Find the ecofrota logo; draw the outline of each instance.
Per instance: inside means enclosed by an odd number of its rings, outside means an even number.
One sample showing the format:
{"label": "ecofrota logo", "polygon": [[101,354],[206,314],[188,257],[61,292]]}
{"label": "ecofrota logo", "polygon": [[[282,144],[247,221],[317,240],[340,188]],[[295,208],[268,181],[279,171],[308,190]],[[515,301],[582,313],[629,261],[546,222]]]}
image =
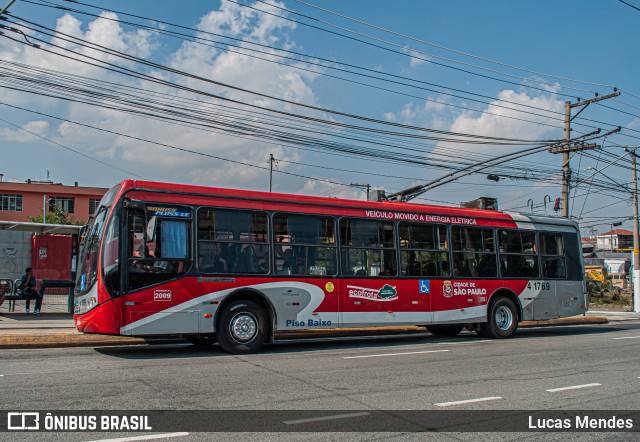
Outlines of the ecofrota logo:
{"label": "ecofrota logo", "polygon": [[9,412],[7,415],[7,430],[39,430],[40,426],[40,417],[38,412]]}

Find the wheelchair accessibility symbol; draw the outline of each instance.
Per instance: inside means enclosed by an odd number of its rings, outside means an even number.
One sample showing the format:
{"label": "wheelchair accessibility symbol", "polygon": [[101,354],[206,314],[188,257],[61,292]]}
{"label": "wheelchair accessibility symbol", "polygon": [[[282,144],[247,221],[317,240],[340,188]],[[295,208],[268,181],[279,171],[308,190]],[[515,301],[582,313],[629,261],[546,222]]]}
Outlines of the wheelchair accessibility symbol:
{"label": "wheelchair accessibility symbol", "polygon": [[419,280],[419,292],[422,294],[429,294],[430,292],[430,280]]}

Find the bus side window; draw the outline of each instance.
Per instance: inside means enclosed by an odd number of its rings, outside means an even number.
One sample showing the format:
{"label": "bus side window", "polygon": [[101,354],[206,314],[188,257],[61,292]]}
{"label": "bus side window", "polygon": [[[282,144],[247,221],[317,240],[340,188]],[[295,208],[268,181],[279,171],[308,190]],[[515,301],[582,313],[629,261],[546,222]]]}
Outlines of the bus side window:
{"label": "bus side window", "polygon": [[567,277],[565,255],[565,250],[562,233],[540,233],[539,238],[540,240],[543,277],[551,279],[564,279]]}
{"label": "bus side window", "polygon": [[[128,267],[129,271],[129,290],[135,290],[160,283],[175,278],[184,274],[190,266],[191,259],[190,248],[190,237],[191,221],[170,219],[158,217],[154,226],[156,231],[148,232],[153,234],[153,240],[145,243],[145,231],[147,227],[142,216],[135,214],[130,214],[129,223],[129,229],[131,250]],[[184,208],[182,213],[187,213],[188,209]]]}
{"label": "bus side window", "polygon": [[275,264],[275,273],[279,275],[309,275],[316,276],[335,275],[337,270],[337,248],[335,242],[335,222],[333,218],[323,216],[291,214],[276,214],[273,218],[273,240]]}

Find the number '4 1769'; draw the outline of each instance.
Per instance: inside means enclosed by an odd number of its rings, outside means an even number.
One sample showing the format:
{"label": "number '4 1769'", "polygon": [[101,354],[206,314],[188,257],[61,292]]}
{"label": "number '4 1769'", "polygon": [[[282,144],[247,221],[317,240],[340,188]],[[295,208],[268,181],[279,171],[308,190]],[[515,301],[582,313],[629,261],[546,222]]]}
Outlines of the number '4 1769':
{"label": "number '4 1769'", "polygon": [[528,289],[541,290],[543,291],[550,290],[550,283],[548,282],[543,282],[538,281],[534,282],[529,282],[527,286]]}

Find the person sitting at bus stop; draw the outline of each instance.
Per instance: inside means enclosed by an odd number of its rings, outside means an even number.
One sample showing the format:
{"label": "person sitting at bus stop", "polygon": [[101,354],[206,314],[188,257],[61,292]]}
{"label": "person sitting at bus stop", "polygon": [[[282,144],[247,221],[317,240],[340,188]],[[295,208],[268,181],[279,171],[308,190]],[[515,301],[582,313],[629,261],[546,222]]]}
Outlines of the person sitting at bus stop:
{"label": "person sitting at bus stop", "polygon": [[33,270],[29,267],[30,268],[26,268],[25,273],[21,278],[21,282],[19,288],[22,292],[25,297],[25,313],[28,315],[30,312],[30,300],[35,298],[36,302],[34,313],[39,316],[42,302],[42,298],[35,289],[36,285],[36,279],[33,274]]}

